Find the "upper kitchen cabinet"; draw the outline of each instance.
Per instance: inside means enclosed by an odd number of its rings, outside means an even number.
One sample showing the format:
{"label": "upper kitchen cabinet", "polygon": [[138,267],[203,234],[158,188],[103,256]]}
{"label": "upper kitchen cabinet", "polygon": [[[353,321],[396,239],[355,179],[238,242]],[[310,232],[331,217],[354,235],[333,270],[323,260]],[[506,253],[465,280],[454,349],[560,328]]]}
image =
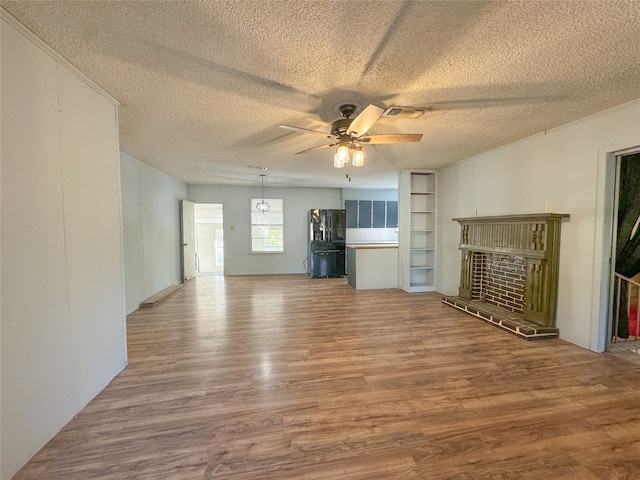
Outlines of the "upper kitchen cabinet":
{"label": "upper kitchen cabinet", "polygon": [[386,200],[345,200],[346,220],[346,224],[347,228],[358,228],[362,229],[369,228],[397,228],[398,224],[398,202]]}

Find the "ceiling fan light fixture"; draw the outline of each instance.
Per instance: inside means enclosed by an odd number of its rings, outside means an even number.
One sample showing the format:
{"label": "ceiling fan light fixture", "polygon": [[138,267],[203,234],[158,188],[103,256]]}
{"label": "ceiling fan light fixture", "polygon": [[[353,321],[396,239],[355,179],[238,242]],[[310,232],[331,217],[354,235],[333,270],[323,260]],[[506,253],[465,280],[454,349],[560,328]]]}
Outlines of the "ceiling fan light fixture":
{"label": "ceiling fan light fixture", "polygon": [[[365,154],[360,143],[367,144],[391,144],[411,142],[417,142],[421,140],[423,134],[383,134],[365,135],[368,131],[381,116],[393,117],[402,116],[416,118],[429,109],[408,107],[392,107],[385,109],[371,103],[362,110],[360,105],[354,102],[343,102],[334,106],[334,111],[343,117],[331,123],[331,134],[309,129],[281,124],[279,127],[297,132],[317,135],[332,139],[332,143],[317,146],[295,153],[300,154],[319,149],[338,146],[334,154],[334,168],[342,168],[349,166],[359,167],[364,165]],[[347,171],[347,179],[351,180],[349,173]],[[354,118],[356,111],[360,112]]]}
{"label": "ceiling fan light fixture", "polygon": [[359,146],[354,147],[354,151],[352,157],[352,165],[355,167],[359,167],[364,165],[364,152],[361,146],[357,145]]}

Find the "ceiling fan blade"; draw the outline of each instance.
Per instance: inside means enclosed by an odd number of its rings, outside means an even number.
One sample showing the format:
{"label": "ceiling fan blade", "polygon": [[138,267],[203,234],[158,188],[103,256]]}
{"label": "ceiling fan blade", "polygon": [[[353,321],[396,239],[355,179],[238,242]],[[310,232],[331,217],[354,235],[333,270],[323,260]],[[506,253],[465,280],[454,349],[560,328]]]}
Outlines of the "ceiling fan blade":
{"label": "ceiling fan blade", "polygon": [[278,127],[302,133],[309,133],[317,135],[320,135],[326,138],[335,138],[335,137],[331,135],[324,132],[317,131],[303,128],[281,124],[282,125],[278,125]]}
{"label": "ceiling fan blade", "polygon": [[339,143],[331,143],[333,144],[329,144],[317,146],[301,151],[295,153],[296,155],[299,154],[303,154],[314,150],[331,147],[336,145]]}
{"label": "ceiling fan blade", "polygon": [[423,134],[381,134],[379,135],[372,135],[360,138],[359,141],[363,143],[372,144],[389,144],[411,142],[417,142],[421,140]]}
{"label": "ceiling fan blade", "polygon": [[357,137],[364,135],[369,129],[380,117],[384,113],[385,109],[372,104],[370,104],[359,114],[354,118],[347,131],[348,134]]}

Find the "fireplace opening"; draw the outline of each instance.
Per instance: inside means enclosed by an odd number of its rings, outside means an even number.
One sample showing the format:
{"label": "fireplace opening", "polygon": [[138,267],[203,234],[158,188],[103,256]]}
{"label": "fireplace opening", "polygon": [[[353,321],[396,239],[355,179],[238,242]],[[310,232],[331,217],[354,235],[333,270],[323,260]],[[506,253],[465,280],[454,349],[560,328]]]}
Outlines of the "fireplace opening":
{"label": "fireplace opening", "polygon": [[527,262],[525,258],[511,255],[480,252],[475,252],[473,259],[472,299],[486,302],[514,313],[523,314],[524,309],[527,269]]}

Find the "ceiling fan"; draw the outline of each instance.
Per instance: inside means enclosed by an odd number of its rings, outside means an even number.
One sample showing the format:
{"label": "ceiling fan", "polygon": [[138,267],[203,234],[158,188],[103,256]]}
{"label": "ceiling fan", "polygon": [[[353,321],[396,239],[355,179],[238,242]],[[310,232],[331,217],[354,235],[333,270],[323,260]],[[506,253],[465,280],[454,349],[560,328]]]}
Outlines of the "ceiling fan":
{"label": "ceiling fan", "polygon": [[282,124],[278,127],[298,132],[319,135],[333,140],[332,143],[317,146],[295,153],[302,154],[319,149],[337,146],[338,147],[334,156],[334,167],[341,168],[349,164],[350,156],[352,166],[362,166],[364,162],[364,152],[361,144],[389,144],[411,142],[417,142],[421,140],[423,134],[390,134],[364,135],[385,112],[385,109],[371,104],[361,111],[355,118],[351,118],[357,109],[356,105],[348,103],[337,106],[342,118],[331,123],[331,134],[313,130]]}

